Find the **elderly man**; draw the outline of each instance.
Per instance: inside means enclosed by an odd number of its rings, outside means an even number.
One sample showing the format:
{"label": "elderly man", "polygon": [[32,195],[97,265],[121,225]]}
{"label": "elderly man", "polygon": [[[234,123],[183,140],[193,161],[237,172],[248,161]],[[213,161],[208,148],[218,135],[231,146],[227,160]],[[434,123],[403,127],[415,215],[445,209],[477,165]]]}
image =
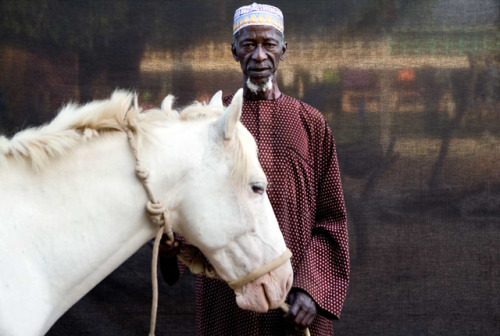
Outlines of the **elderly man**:
{"label": "elderly man", "polygon": [[[198,276],[196,280],[198,334],[207,336],[220,335],[302,335],[302,329],[308,325],[313,336],[333,335],[331,320],[339,317],[348,286],[349,270],[348,239],[345,208],[334,142],[330,129],[322,115],[314,108],[281,92],[277,83],[279,62],[285,59],[287,47],[284,37],[283,13],[275,6],[254,4],[237,9],[234,16],[232,54],[240,64],[243,75],[244,101],[241,121],[249,130],[257,141],[261,163],[269,181],[267,192],[286,242],[293,254],[294,283],[287,300],[291,307],[288,314],[275,310],[262,314],[246,311],[237,307],[233,291],[223,282]],[[224,98],[224,104],[230,104],[233,95]]]}

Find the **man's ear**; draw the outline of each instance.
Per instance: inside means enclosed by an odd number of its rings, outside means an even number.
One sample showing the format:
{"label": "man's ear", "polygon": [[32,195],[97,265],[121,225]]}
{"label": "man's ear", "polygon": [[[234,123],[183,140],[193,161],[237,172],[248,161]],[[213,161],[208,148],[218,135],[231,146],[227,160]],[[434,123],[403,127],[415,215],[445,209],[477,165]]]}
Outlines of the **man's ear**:
{"label": "man's ear", "polygon": [[286,58],[287,46],[287,42],[284,42],[283,45],[282,49],[282,53],[280,57],[280,60],[284,60]]}
{"label": "man's ear", "polygon": [[239,61],[239,57],[236,54],[236,48],[234,42],[231,45],[231,49],[233,56],[235,60],[235,61]]}

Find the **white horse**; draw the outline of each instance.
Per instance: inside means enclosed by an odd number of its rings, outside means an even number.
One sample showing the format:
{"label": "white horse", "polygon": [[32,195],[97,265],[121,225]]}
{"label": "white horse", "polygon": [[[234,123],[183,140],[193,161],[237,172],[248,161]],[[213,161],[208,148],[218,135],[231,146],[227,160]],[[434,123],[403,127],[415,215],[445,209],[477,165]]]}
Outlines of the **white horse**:
{"label": "white horse", "polygon": [[[143,187],[134,174],[134,160],[123,128],[134,128],[142,164],[150,170],[149,183],[154,193],[166,205],[174,232],[178,232],[203,252],[223,280],[233,282],[274,261],[287,251],[284,241],[265,191],[266,178],[258,161],[255,142],[248,131],[239,123],[243,96],[239,90],[229,108],[223,108],[220,92],[216,94],[208,105],[197,103],[187,108],[180,114],[171,109],[172,97],[167,97],[161,109],[141,113],[131,93],[117,91],[107,100],[93,102],[82,107],[67,105],[50,124],[18,133],[12,139],[0,138],[0,336],[44,335],[62,314],[155,235],[158,229],[148,220],[144,208],[147,197]],[[237,304],[243,308],[261,312],[281,306],[293,281],[290,260],[235,291]]]}

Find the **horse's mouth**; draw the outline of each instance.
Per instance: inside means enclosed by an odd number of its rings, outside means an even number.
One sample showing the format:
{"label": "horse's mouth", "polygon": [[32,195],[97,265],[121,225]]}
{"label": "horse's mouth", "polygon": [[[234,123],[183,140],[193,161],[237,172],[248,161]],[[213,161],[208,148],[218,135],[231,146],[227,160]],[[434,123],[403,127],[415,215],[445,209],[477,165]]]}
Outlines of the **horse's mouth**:
{"label": "horse's mouth", "polygon": [[289,262],[251,282],[239,289],[235,290],[237,304],[240,308],[260,312],[266,312],[270,309],[274,309],[279,307],[284,302],[292,284],[293,276],[290,263]]}

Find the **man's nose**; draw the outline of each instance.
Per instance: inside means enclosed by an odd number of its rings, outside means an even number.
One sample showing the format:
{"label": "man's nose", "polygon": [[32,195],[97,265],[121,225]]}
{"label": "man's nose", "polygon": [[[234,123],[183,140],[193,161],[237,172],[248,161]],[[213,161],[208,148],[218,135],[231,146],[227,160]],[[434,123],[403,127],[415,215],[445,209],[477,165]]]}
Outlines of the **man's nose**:
{"label": "man's nose", "polygon": [[267,58],[265,51],[261,45],[257,45],[257,46],[252,55],[252,58],[256,61],[261,62]]}

